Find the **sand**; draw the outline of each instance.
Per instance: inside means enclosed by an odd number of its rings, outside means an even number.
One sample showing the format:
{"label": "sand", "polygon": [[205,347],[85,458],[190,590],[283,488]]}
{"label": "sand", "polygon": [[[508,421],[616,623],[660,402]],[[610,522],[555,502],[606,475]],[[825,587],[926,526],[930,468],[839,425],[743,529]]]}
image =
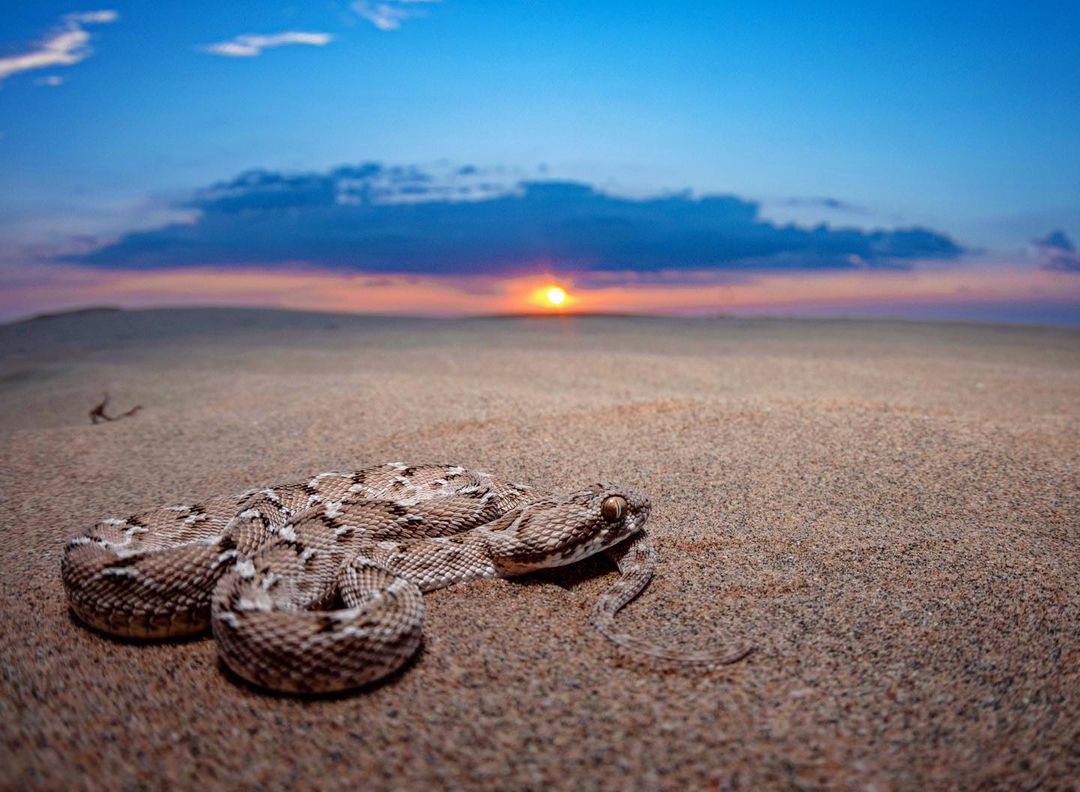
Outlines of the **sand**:
{"label": "sand", "polygon": [[[684,788],[1075,788],[1080,775],[1080,486],[1080,330],[886,322],[594,318],[448,321],[368,318],[262,311],[90,312],[0,327],[1,538],[0,549],[2,786],[44,788],[214,787],[679,789]],[[742,663],[705,674],[649,667],[621,656],[587,624],[589,607],[617,574],[605,559],[516,581],[481,581],[429,594],[425,645],[414,663],[384,683],[341,697],[311,700],[265,695],[223,672],[209,638],[155,645],[117,642],[83,628],[68,614],[58,573],[63,540],[101,517],[389,459],[458,462],[558,490],[605,477],[639,486],[654,498],[650,528],[661,556],[658,577],[618,619],[628,633],[696,649],[748,640],[758,649]],[[135,417],[94,426],[86,414],[107,389],[118,412],[142,404]]]}

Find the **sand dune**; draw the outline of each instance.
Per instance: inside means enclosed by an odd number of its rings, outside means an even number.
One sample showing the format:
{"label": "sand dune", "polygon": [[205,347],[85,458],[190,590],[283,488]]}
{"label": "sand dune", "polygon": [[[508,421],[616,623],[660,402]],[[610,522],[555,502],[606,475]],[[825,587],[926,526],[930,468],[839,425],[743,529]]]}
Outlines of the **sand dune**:
{"label": "sand dune", "polygon": [[[5,518],[0,550],[2,787],[292,785],[334,788],[526,787],[641,789],[702,787],[1003,788],[1062,787],[1080,777],[1080,477],[1080,330],[882,322],[598,318],[440,321],[233,310],[85,312],[0,327],[0,490]],[[415,662],[384,684],[339,699],[305,700],[261,694],[222,672],[211,639],[145,645],[109,640],[76,624],[68,614],[58,572],[63,540],[103,516],[386,460],[460,462],[556,490],[603,478],[628,482],[650,493],[661,570],[649,590],[618,617],[627,633],[693,648],[746,640],[758,648],[745,662],[704,674],[653,668],[625,659],[587,625],[588,609],[616,574],[604,560],[516,581],[483,581],[430,594],[425,645]],[[118,412],[139,403],[143,409],[129,419],[92,426],[87,414],[107,391]]]}

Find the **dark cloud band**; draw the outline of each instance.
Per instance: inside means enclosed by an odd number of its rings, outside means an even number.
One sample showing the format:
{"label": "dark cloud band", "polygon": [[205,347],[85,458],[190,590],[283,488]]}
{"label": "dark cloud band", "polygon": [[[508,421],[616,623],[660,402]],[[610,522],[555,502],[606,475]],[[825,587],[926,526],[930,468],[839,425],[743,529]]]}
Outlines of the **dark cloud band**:
{"label": "dark cloud band", "polygon": [[921,228],[869,231],[773,224],[760,219],[758,204],[732,196],[678,194],[638,199],[608,195],[587,184],[561,181],[504,181],[469,165],[438,176],[416,167],[388,167],[372,163],[319,173],[291,174],[255,170],[197,193],[187,205],[198,210],[197,221],[128,234],[115,242],[66,260],[96,267],[148,269],[192,266],[259,267],[302,264],[331,270],[428,274],[511,274],[536,271],[538,267],[584,271],[738,270],[898,268],[921,258],[949,259],[965,251],[946,235]]}

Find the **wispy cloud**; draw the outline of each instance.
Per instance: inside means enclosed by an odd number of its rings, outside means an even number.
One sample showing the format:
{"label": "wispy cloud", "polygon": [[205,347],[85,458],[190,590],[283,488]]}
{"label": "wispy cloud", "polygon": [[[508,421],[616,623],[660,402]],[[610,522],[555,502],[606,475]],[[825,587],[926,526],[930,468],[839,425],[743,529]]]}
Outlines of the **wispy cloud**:
{"label": "wispy cloud", "polygon": [[64,18],[68,21],[80,24],[92,24],[111,23],[117,21],[119,17],[118,13],[114,10],[98,10],[100,11],[78,12],[69,14]]}
{"label": "wispy cloud", "polygon": [[315,32],[288,31],[280,33],[267,35],[250,34],[239,35],[230,40],[216,43],[206,46],[206,51],[215,54],[232,57],[253,57],[261,54],[264,49],[278,47],[283,45],[298,44],[321,46],[328,44],[333,40],[333,36],[327,33]]}
{"label": "wispy cloud", "polygon": [[418,6],[432,4],[441,2],[441,0],[357,0],[352,5],[353,11],[381,30],[387,31],[399,29],[404,20],[425,15],[423,11]]}
{"label": "wispy cloud", "polygon": [[821,196],[814,197],[793,197],[786,200],[783,204],[793,207],[808,207],[850,212],[857,212],[861,213],[866,211],[864,208],[836,198]]}
{"label": "wispy cloud", "polygon": [[67,14],[62,17],[59,26],[29,51],[15,55],[0,58],[0,81],[16,73],[37,69],[71,65],[81,62],[91,55],[93,51],[89,45],[91,36],[83,25],[111,23],[117,21],[119,16],[115,10],[101,10]]}

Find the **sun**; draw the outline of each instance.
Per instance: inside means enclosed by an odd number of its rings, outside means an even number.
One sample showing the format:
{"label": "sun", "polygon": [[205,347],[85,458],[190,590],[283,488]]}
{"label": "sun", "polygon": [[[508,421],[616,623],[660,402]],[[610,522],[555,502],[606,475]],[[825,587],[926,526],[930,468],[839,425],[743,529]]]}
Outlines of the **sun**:
{"label": "sun", "polygon": [[557,285],[551,285],[544,290],[544,299],[549,306],[556,307],[560,307],[566,303],[568,295],[565,289]]}

